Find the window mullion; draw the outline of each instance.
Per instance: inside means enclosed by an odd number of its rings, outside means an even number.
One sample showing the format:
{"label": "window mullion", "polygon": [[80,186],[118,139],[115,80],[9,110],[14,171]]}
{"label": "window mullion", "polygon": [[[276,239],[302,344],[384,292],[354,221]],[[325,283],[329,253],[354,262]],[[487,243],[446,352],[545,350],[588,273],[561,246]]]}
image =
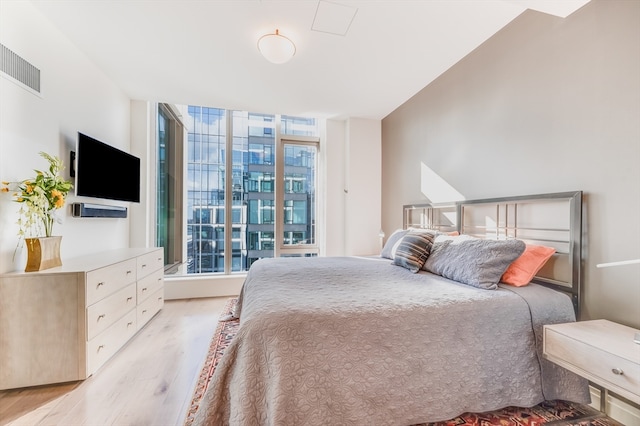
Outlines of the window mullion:
{"label": "window mullion", "polygon": [[281,247],[283,246],[284,234],[284,147],[281,135],[281,116],[276,114],[275,123],[275,147],[276,151],[275,160],[275,175],[274,196],[275,200],[274,213],[274,257],[280,257]]}
{"label": "window mullion", "polygon": [[224,274],[230,274],[232,270],[232,237],[233,227],[232,223],[233,213],[233,127],[233,110],[226,110],[226,128],[225,151],[225,183],[224,222]]}

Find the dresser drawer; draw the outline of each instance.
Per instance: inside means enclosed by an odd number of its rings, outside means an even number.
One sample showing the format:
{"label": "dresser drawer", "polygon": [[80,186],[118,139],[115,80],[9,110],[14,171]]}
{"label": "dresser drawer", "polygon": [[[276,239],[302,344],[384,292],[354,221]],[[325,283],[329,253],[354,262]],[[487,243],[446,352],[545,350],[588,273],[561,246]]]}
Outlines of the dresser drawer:
{"label": "dresser drawer", "polygon": [[87,340],[91,339],[106,329],[129,311],[136,307],[136,285],[133,282],[126,287],[88,307],[86,317],[87,323],[86,327],[87,331]]}
{"label": "dresser drawer", "polygon": [[132,310],[104,331],[92,339],[87,344],[87,375],[91,375],[122,347],[137,331],[136,320],[136,309]]}
{"label": "dresser drawer", "polygon": [[137,257],[137,279],[139,280],[145,277],[151,273],[159,269],[163,270],[164,264],[163,254],[162,250],[156,250],[156,251]]}
{"label": "dresser drawer", "polygon": [[544,354],[546,358],[600,385],[636,402],[640,402],[640,364],[631,361],[616,355],[603,349],[580,341],[545,327],[544,344]]}
{"label": "dresser drawer", "polygon": [[147,276],[137,282],[137,300],[138,304],[139,304],[146,300],[146,299],[158,290],[163,288],[164,273],[163,269],[159,269]]}
{"label": "dresser drawer", "polygon": [[93,270],[86,273],[86,306],[89,306],[131,283],[136,282],[136,258],[110,265],[103,268]]}
{"label": "dresser drawer", "polygon": [[138,329],[142,328],[163,306],[164,302],[164,289],[160,289],[154,293],[145,301],[141,304],[137,306],[137,325]]}

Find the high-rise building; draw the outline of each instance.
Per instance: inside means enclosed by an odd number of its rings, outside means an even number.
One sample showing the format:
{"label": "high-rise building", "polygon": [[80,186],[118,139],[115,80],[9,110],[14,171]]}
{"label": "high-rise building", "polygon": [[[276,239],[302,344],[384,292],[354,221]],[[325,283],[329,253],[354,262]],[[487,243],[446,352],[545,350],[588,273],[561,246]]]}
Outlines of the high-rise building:
{"label": "high-rise building", "polygon": [[[187,273],[223,272],[225,267],[225,219],[227,221],[225,195],[231,193],[231,271],[246,271],[257,259],[274,256],[276,220],[276,120],[280,125],[280,134],[303,135],[315,131],[315,119],[276,116],[195,106],[188,106],[187,178]],[[283,210],[278,217],[283,222],[283,245],[315,244],[316,176],[317,147],[293,143],[283,144]],[[231,191],[226,190],[227,164],[231,164]],[[226,146],[231,146],[230,156]]]}

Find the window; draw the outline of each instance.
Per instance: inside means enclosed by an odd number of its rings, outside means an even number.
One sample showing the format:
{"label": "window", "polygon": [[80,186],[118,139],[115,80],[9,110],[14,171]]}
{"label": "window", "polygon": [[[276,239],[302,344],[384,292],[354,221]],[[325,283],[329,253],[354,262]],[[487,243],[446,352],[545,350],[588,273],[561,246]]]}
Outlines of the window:
{"label": "window", "polygon": [[225,239],[226,191],[226,111],[221,109],[189,106],[187,119],[188,137],[187,150],[188,154],[187,161],[187,273],[199,273],[224,272]]}
{"label": "window", "polygon": [[298,136],[309,136],[314,137],[318,135],[319,133],[317,125],[317,121],[313,118],[306,118],[287,116],[282,116],[281,121],[281,133],[285,135]]}
{"label": "window", "polygon": [[273,200],[263,199],[253,199],[248,202],[249,210],[249,225],[258,224],[274,224],[274,211]]}
{"label": "window", "polygon": [[285,212],[284,216],[285,220],[285,224],[307,224],[307,204],[306,200],[285,200]]}
{"label": "window", "polygon": [[317,177],[316,173],[317,145],[313,143],[304,143],[287,139],[283,141],[284,161],[284,204],[284,225],[283,246],[315,245],[316,195],[315,190]]}
{"label": "window", "polygon": [[185,175],[187,208],[186,221],[187,239],[186,243],[187,262],[186,273],[229,273],[247,270],[259,258],[289,255],[317,255],[316,237],[316,204],[317,156],[319,142],[316,119],[252,113],[189,105],[187,117],[186,171]]}
{"label": "window", "polygon": [[183,203],[183,195],[181,190],[183,173],[183,157],[181,148],[183,144],[183,126],[176,113],[169,105],[160,104],[158,108],[157,121],[157,179],[156,184],[157,188],[156,207],[156,246],[164,248],[165,270],[170,271],[179,268],[183,261],[183,211],[181,207]]}
{"label": "window", "polygon": [[[273,145],[249,143],[249,164],[263,164],[270,165],[274,164],[273,151]],[[268,134],[269,136],[272,134]],[[267,136],[267,134],[264,135]]]}

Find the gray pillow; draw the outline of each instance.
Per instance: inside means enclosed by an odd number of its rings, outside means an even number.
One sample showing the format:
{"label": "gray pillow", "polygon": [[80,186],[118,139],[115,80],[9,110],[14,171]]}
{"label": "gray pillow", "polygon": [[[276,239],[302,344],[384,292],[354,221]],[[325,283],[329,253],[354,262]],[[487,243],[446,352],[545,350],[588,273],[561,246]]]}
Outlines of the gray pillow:
{"label": "gray pillow", "polygon": [[519,240],[497,240],[465,239],[460,241],[450,240],[435,243],[430,254],[425,263],[424,268],[428,271],[467,285],[485,289],[496,289],[502,275],[511,263],[523,253],[526,246],[524,242]]}
{"label": "gray pillow", "polygon": [[408,230],[398,229],[389,237],[382,250],[380,256],[386,258],[393,260],[395,256],[395,251],[397,245],[400,241],[404,235],[405,235],[409,232]]}
{"label": "gray pillow", "polygon": [[408,232],[403,236],[394,256],[393,264],[407,269],[414,273],[418,272],[422,268],[430,253],[436,234],[429,232]]}

